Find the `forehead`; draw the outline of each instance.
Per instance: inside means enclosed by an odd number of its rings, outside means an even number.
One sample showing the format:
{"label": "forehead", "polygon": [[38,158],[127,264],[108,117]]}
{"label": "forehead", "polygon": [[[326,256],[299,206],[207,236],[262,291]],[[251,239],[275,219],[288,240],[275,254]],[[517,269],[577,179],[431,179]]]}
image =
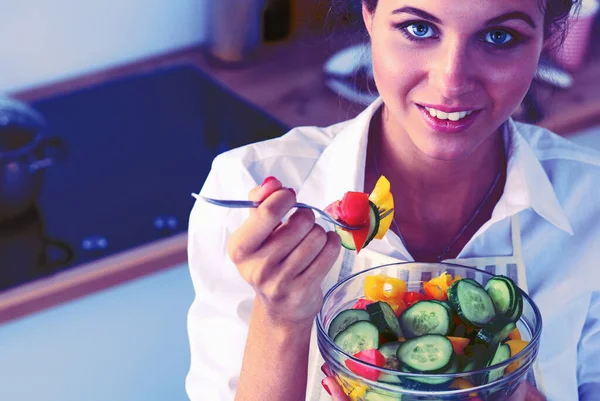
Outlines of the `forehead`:
{"label": "forehead", "polygon": [[425,11],[443,21],[461,21],[465,23],[471,23],[484,22],[497,16],[510,12],[520,11],[527,14],[536,22],[543,21],[543,11],[541,5],[541,0],[379,0],[378,11],[383,13],[392,14],[395,10],[405,7],[414,7]]}

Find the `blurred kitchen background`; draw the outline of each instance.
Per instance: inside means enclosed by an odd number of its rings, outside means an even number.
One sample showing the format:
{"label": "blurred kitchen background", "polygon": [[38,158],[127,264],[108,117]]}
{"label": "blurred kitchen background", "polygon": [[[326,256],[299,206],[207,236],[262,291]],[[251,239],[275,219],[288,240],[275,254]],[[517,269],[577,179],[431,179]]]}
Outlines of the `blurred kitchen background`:
{"label": "blurred kitchen background", "polygon": [[[185,261],[187,220],[194,200],[189,194],[199,191],[215,156],[228,149],[281,135],[294,125],[327,125],[353,117],[377,96],[371,76],[367,39],[360,25],[359,0],[339,3],[333,14],[328,0],[26,0],[0,0],[0,262],[0,400],[23,401],[187,400],[183,384],[190,363],[185,316],[194,295]],[[571,17],[571,29],[561,50],[545,55],[535,82],[515,118],[544,126],[582,145],[600,149],[600,27],[597,0],[585,0],[579,14]]]}

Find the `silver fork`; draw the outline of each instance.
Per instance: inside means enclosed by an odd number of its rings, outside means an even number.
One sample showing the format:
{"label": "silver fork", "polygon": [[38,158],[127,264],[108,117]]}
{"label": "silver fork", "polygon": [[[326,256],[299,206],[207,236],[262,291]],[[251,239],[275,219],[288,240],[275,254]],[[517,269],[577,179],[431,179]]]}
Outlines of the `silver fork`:
{"label": "silver fork", "polygon": [[[262,203],[260,202],[237,200],[224,200],[209,198],[201,195],[193,194],[191,195],[197,199],[201,199],[209,203],[219,206],[233,208],[256,208]],[[336,220],[324,211],[316,207],[303,203],[296,203],[293,207],[310,209],[321,215],[326,220],[347,230],[356,230],[364,227],[349,226]],[[380,213],[380,218],[382,219],[388,216],[393,210],[393,208]]]}

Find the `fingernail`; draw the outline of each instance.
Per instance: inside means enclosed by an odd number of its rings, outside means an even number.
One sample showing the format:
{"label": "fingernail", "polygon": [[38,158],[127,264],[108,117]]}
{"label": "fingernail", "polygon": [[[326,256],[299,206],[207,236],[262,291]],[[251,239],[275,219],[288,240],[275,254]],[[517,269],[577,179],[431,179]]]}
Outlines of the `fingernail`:
{"label": "fingernail", "polygon": [[323,387],[327,392],[330,396],[332,394],[330,390],[325,382],[325,379],[323,379],[321,383]]}
{"label": "fingernail", "polygon": [[295,197],[296,195],[296,193],[294,189],[290,188],[287,189],[290,191]]}
{"label": "fingernail", "polygon": [[262,186],[264,186],[270,182],[274,180],[276,180],[276,178],[272,176],[270,176],[266,178],[261,185]]}
{"label": "fingernail", "polygon": [[328,373],[325,367],[325,365],[324,363],[321,367],[321,371],[327,376],[328,376]]}

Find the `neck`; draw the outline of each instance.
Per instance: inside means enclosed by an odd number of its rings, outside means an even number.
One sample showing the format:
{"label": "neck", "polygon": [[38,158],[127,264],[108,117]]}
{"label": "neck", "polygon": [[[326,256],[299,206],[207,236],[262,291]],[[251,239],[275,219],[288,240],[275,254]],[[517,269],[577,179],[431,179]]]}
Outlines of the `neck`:
{"label": "neck", "polygon": [[392,191],[397,202],[397,221],[409,225],[425,226],[433,230],[443,226],[452,232],[458,231],[476,212],[489,193],[494,183],[498,186],[503,182],[497,178],[504,170],[505,157],[503,140],[499,132],[491,136],[483,143],[465,160],[442,160],[431,158],[419,151],[407,135],[398,132],[398,128],[386,119],[383,111],[374,116],[372,135],[377,162],[381,174],[386,175],[392,185]]}

